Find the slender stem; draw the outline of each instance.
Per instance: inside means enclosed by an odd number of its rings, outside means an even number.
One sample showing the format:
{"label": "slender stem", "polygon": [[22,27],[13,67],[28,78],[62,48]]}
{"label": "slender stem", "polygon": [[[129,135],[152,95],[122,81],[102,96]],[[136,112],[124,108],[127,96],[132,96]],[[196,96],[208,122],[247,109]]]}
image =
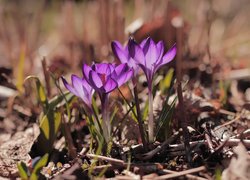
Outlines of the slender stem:
{"label": "slender stem", "polygon": [[154,124],[153,109],[153,100],[152,87],[152,83],[149,83],[148,86],[148,95],[149,99],[148,100],[149,110],[148,112],[149,116],[148,123],[148,130],[149,142],[153,142],[154,140]]}
{"label": "slender stem", "polygon": [[47,65],[45,57],[43,57],[42,62],[43,71],[45,80],[46,88],[47,92],[47,96],[50,97],[51,97],[51,93],[50,78],[49,73],[47,69]]}
{"label": "slender stem", "polygon": [[132,79],[134,85],[134,89],[133,87],[134,92],[135,104],[136,105],[137,117],[139,128],[140,133],[143,145],[143,146],[147,152],[148,146],[147,148],[147,143],[144,131],[142,118],[140,108],[139,102],[138,93],[136,82],[136,80],[134,77],[133,80]]}
{"label": "slender stem", "polygon": [[63,108],[60,109],[62,116],[61,116],[63,131],[64,129],[64,135],[66,142],[68,145],[69,154],[71,158],[75,158],[77,156],[76,147],[74,145],[70,130],[70,126],[68,124],[65,120],[63,110]]}
{"label": "slender stem", "polygon": [[[179,113],[179,121],[183,130],[184,141],[186,156],[188,163],[189,167],[191,164],[191,156],[189,150],[190,152],[190,147],[189,140],[190,142],[189,133],[187,127],[188,125],[185,113],[186,113],[184,102],[183,98],[181,80],[182,82],[182,62],[183,54],[182,50],[183,36],[183,23],[182,23],[178,26],[176,26],[177,32],[177,62],[176,66],[177,76],[176,74],[177,80],[177,92],[179,103],[179,109],[181,113],[180,115]],[[182,22],[182,18],[180,17],[179,17],[181,22]]]}
{"label": "slender stem", "polygon": [[109,120],[108,104],[108,95],[106,94],[101,94],[100,97],[101,97],[102,109],[102,127],[105,140],[107,144],[108,144],[108,143],[110,139],[111,126]]}
{"label": "slender stem", "polygon": [[103,128],[102,127],[99,119],[98,116],[95,111],[93,106],[92,104],[90,109],[89,107],[89,109],[91,113],[92,114],[88,117],[91,118],[92,118],[92,116],[93,114],[95,118],[99,127],[100,133],[103,133]]}

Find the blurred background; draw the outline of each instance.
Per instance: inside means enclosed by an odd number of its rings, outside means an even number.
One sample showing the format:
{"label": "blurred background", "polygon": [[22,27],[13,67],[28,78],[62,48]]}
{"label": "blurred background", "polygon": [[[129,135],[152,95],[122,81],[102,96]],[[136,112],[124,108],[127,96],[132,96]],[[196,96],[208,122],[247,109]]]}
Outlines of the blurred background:
{"label": "blurred background", "polygon": [[[238,135],[250,127],[250,38],[250,0],[0,0],[0,168],[0,176],[9,177],[9,172],[17,171],[15,162],[25,157],[27,161],[31,159],[28,154],[39,132],[37,123],[42,116],[43,110],[37,94],[47,96],[50,101],[53,97],[61,94],[58,87],[64,88],[59,78],[63,75],[68,81],[71,74],[81,75],[82,64],[102,61],[113,62],[117,61],[111,50],[111,41],[117,40],[125,44],[129,36],[133,36],[138,42],[149,36],[156,41],[164,40],[166,51],[176,42],[181,59],[180,67],[182,71],[185,87],[183,91],[189,124],[198,124],[193,127],[201,126],[196,122],[212,118],[218,125],[235,117],[234,122],[238,119],[238,111],[242,120],[232,125],[233,129]],[[176,59],[158,72],[159,76],[155,76],[155,86],[160,86],[161,92],[155,92],[154,108],[156,107],[159,119],[161,112],[167,113],[168,119],[162,129],[167,137],[178,128],[177,120],[182,119],[177,116],[184,113],[171,105],[174,110],[163,109],[166,97],[170,99],[172,86],[175,82]],[[88,129],[81,113],[79,103],[74,103],[72,107],[73,117],[68,126],[78,152],[85,146],[83,142],[84,137],[88,135]],[[112,104],[112,110],[117,112],[117,121],[124,120],[119,132],[127,133],[124,139],[140,141],[137,126],[134,120],[123,113],[122,103],[116,101]],[[143,90],[146,83],[144,76],[139,76],[138,90],[142,109],[146,109],[147,91]],[[38,76],[45,88],[47,93],[41,93],[41,86],[36,87],[31,81],[24,79],[30,75]],[[61,132],[58,136],[57,145],[55,149],[64,148],[64,141]],[[122,91],[127,99],[132,98],[130,91],[126,86]],[[16,134],[23,141],[18,141],[11,136],[22,130],[24,135]],[[161,89],[161,82],[168,84],[168,92]],[[196,161],[207,160],[206,156],[197,156]],[[60,162],[68,162],[64,151]],[[28,130],[30,126],[34,127],[34,138]],[[219,160],[211,158],[214,164],[222,164]],[[56,111],[63,113],[59,107]],[[37,156],[35,148],[32,153]],[[207,116],[204,116],[204,110],[212,112],[205,112]],[[27,148],[23,151],[24,143]],[[172,67],[171,71],[167,70]],[[143,119],[147,119],[147,115]]]}
{"label": "blurred background", "polygon": [[221,65],[218,73],[227,72],[232,69],[248,68],[250,64],[249,58],[250,56],[250,22],[248,19],[250,16],[250,0],[222,0],[218,1],[212,0],[103,0],[42,0],[38,1],[30,0],[0,0],[0,84],[15,88],[21,89],[22,83],[26,76],[32,74],[38,75],[42,73],[42,66],[41,59],[46,58],[50,71],[58,75],[58,77],[66,72],[76,72],[80,70],[83,62],[90,63],[93,61],[113,61],[110,44],[112,40],[118,40],[124,44],[130,35],[134,36],[137,41],[141,41],[145,37],[151,36],[155,41],[164,40],[167,49],[176,42],[176,27],[182,26],[184,52],[183,57],[184,68],[191,69],[195,68],[206,69],[207,64],[214,66]]}

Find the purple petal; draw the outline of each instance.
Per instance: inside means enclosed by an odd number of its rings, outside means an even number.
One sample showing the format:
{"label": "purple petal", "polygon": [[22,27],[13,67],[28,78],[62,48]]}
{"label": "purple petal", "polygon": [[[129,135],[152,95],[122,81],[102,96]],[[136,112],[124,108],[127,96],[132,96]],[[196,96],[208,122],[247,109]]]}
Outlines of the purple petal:
{"label": "purple petal", "polygon": [[83,86],[83,97],[82,98],[85,103],[90,107],[91,107],[92,101],[92,96],[94,92],[93,88],[89,91],[90,90],[86,89],[87,88]]}
{"label": "purple petal", "polygon": [[159,55],[159,53],[156,46],[155,42],[150,38],[146,43],[143,49],[145,55],[146,63],[145,61],[146,66],[148,69],[152,69],[152,67],[158,59]]}
{"label": "purple petal", "polygon": [[94,71],[90,71],[89,77],[90,81],[90,83],[93,87],[94,89],[99,90],[103,85],[103,83],[101,79],[98,74]]}
{"label": "purple petal", "polygon": [[161,59],[162,54],[163,56],[164,50],[164,45],[163,41],[159,41],[156,45],[157,50],[159,54],[158,60]]}
{"label": "purple petal", "polygon": [[139,64],[139,66],[143,71],[147,79],[147,82],[150,77],[149,78],[150,73],[150,70],[146,68],[147,67],[142,64]]}
{"label": "purple petal", "polygon": [[140,43],[141,48],[143,49],[143,48],[148,40],[149,40],[149,37],[145,39]]}
{"label": "purple petal", "polygon": [[126,45],[125,50],[125,51],[127,54],[128,59],[127,62],[126,62],[129,67],[134,69],[134,75],[137,74],[138,70],[139,72],[139,67],[137,62],[129,55],[128,45]]}
{"label": "purple petal", "polygon": [[[63,82],[66,88],[72,93],[76,96],[82,99],[85,104],[90,107],[92,102],[92,96],[94,92],[92,88],[90,89],[86,89],[88,88],[84,87],[85,85],[89,86],[87,82],[80,78],[75,75],[73,75],[71,76],[72,86],[69,85],[66,80],[62,77]],[[83,83],[85,82],[86,84]]]}
{"label": "purple petal", "polygon": [[91,105],[92,101],[92,97],[94,93],[94,90],[85,79],[82,79],[83,89],[85,96],[88,102],[87,104]]}
{"label": "purple petal", "polygon": [[129,54],[137,63],[142,64],[144,65],[145,59],[144,54],[140,46],[132,39],[130,39],[128,44]]}
{"label": "purple petal", "polygon": [[71,76],[72,84],[72,85],[75,91],[80,98],[84,99],[86,95],[83,89],[83,86],[82,79],[76,76],[77,75],[73,75]]}
{"label": "purple petal", "polygon": [[114,68],[112,64],[108,63],[98,63],[100,64],[95,64],[93,69],[97,72],[97,73],[102,74],[108,75],[112,73],[110,72],[113,72]]}
{"label": "purple petal", "polygon": [[72,82],[72,86],[68,84],[66,80],[62,77],[63,82],[66,88],[72,93],[82,99],[85,104],[90,107],[91,107],[92,100],[92,96],[94,92],[93,88],[91,88],[87,82],[83,79],[82,79],[75,75],[72,75],[71,78]]}
{"label": "purple petal", "polygon": [[163,63],[165,64],[173,60],[175,56],[177,51],[176,44],[174,44],[163,57]]}
{"label": "purple petal", "polygon": [[140,45],[143,50],[143,51],[145,55],[148,50],[150,45],[150,41],[151,39],[149,36],[148,38],[143,40]]}
{"label": "purple petal", "polygon": [[129,68],[128,64],[126,63],[122,64],[121,64],[117,66],[116,65],[115,71],[112,73],[111,78],[115,80],[118,84],[118,86],[120,86],[127,82],[133,75],[133,71],[134,72],[132,68]]}
{"label": "purple petal", "polygon": [[91,70],[91,66],[90,68],[87,64],[83,64],[82,70],[84,78],[85,78],[88,83],[89,81],[89,74],[92,69]]}
{"label": "purple petal", "polygon": [[154,69],[155,68],[158,66],[160,65],[158,64],[161,64],[163,60],[162,55],[163,57],[164,49],[164,45],[163,41],[161,41],[157,43],[156,47],[159,54],[157,55],[159,55],[157,60],[154,65]]}
{"label": "purple petal", "polygon": [[124,49],[122,45],[117,41],[113,41],[111,44],[112,50],[115,56],[119,59],[121,63],[125,63],[128,62],[128,51],[125,50],[127,49]]}
{"label": "purple petal", "polygon": [[77,96],[79,96],[73,87],[70,85],[68,83],[65,79],[64,77],[61,77],[64,85],[66,88],[68,90],[72,93]]}
{"label": "purple petal", "polygon": [[121,76],[116,80],[118,84],[119,87],[126,83],[126,82],[132,78],[134,70],[133,72],[133,69],[130,70],[121,74]]}
{"label": "purple petal", "polygon": [[106,82],[104,86],[105,93],[108,93],[112,91],[116,88],[118,87],[118,85],[116,81],[115,81],[111,78],[109,78]]}
{"label": "purple petal", "polygon": [[127,72],[122,74],[116,79],[116,83],[117,81],[119,88],[121,86],[126,82],[127,78]]}
{"label": "purple petal", "polygon": [[177,51],[176,44],[174,44],[171,49],[169,49],[167,53],[164,55],[160,61],[158,61],[154,69],[154,73],[155,72],[164,65],[168,63],[172,60],[173,60],[175,56]]}
{"label": "purple petal", "polygon": [[[94,92],[93,88],[89,84],[84,78],[82,79],[83,86],[85,87],[85,88],[88,92],[92,92],[92,93],[89,94],[93,94]],[[93,91],[93,92],[92,91]]]}
{"label": "purple petal", "polygon": [[119,64],[119,65],[115,67],[115,71],[114,72],[118,75],[122,73],[123,73],[129,69],[128,65],[126,64],[128,63],[122,63],[124,64]]}

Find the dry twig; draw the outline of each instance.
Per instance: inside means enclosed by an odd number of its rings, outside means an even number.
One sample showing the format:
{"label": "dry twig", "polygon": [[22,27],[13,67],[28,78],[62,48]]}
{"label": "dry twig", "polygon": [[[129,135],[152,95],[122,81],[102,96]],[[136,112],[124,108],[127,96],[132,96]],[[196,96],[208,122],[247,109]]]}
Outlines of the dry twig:
{"label": "dry twig", "polygon": [[141,159],[144,160],[148,160],[152,158],[152,157],[163,149],[168,145],[175,141],[180,135],[180,134],[181,133],[177,132],[172,135],[172,136],[162,143],[163,144],[156,147],[156,148],[147,153],[143,154]]}
{"label": "dry twig", "polygon": [[189,174],[195,173],[206,170],[205,166],[201,166],[201,167],[191,169],[179,172],[174,173],[161,176],[160,176],[154,179],[156,180],[167,179],[174,178],[182,176]]}

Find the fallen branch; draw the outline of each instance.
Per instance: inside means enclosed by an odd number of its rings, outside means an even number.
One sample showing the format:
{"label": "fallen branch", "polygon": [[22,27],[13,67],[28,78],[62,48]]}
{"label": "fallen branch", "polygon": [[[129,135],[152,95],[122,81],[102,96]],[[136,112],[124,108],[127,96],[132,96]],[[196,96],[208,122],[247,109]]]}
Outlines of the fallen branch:
{"label": "fallen branch", "polygon": [[99,155],[91,154],[87,154],[85,155],[89,158],[94,158],[102,160],[107,161],[111,164],[113,165],[117,165],[120,166],[125,167],[126,163],[124,161],[117,159],[109,157]]}
{"label": "fallen branch", "polygon": [[188,179],[197,180],[208,180],[205,178],[201,177],[189,174],[185,175]]}
{"label": "fallen branch", "polygon": [[130,169],[136,169],[140,171],[141,172],[145,172],[149,173],[158,171],[163,169],[164,165],[165,164],[157,163],[125,163],[124,161],[117,159],[103,156],[99,155],[90,154],[86,154],[87,157],[95,159],[94,158],[101,160],[106,161],[111,164],[109,165],[101,166],[100,166],[95,170],[99,170],[105,168],[111,168],[110,165],[114,168],[125,168],[130,167]]}
{"label": "fallen branch", "polygon": [[142,155],[141,159],[144,160],[148,160],[152,158],[152,157],[163,149],[167,147],[165,146],[167,146],[175,141],[180,135],[179,131],[175,133],[169,138],[160,145],[158,146],[154,149]]}
{"label": "fallen branch", "polygon": [[190,169],[183,171],[170,174],[160,176],[155,178],[155,180],[167,179],[174,178],[182,176],[189,174],[195,173],[206,170],[205,166],[201,166],[201,167]]}
{"label": "fallen branch", "polygon": [[[185,175],[188,179],[199,180],[208,180],[205,178],[201,177],[189,174]],[[164,169],[160,171],[165,174],[167,173],[168,174],[175,174],[179,172],[171,170]]]}
{"label": "fallen branch", "polygon": [[106,164],[108,165],[102,165],[93,167],[91,170],[92,173],[97,174],[101,173],[104,169],[107,170],[112,170],[115,168],[110,164]]}
{"label": "fallen branch", "polygon": [[[225,146],[237,146],[241,141],[240,139],[232,138],[230,139],[221,139],[222,144],[223,143],[226,142]],[[171,147],[170,151],[180,151],[185,149],[183,144],[172,144],[174,145],[169,145],[170,149]],[[200,141],[196,141],[190,142],[190,143],[191,148],[195,147],[193,146],[201,145],[205,144],[206,145],[208,144],[206,140],[202,140]],[[245,140],[247,139],[243,140],[242,140],[244,144],[247,147],[245,148],[250,148],[250,140]]]}

